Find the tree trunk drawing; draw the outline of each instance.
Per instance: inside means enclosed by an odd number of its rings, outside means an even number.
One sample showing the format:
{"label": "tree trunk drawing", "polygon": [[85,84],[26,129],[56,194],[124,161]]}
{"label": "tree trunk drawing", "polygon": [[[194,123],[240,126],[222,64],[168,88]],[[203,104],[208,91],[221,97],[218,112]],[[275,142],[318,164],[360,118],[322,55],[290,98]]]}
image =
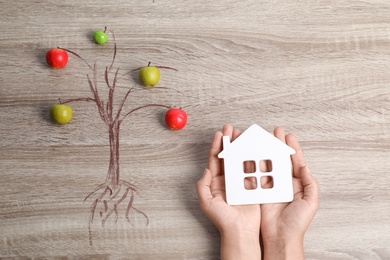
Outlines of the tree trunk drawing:
{"label": "tree trunk drawing", "polygon": [[108,131],[109,133],[110,155],[109,167],[107,176],[106,183],[111,183],[113,189],[114,187],[114,189],[118,186],[119,178],[119,172],[120,168],[119,161],[119,124],[118,126],[114,126],[110,127]]}

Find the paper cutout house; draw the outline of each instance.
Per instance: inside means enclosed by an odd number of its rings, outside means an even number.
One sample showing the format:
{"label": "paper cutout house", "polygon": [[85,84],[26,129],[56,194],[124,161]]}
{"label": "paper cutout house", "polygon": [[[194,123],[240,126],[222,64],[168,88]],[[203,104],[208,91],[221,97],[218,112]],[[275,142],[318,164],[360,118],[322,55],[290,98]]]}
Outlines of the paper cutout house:
{"label": "paper cutout house", "polygon": [[[259,126],[255,124],[250,127],[231,143],[230,136],[223,136],[223,151],[219,153],[218,157],[224,159],[225,182],[226,195],[227,203],[231,205],[260,204],[267,203],[288,202],[293,200],[292,170],[290,155],[295,154],[295,150],[291,148],[287,145]],[[273,180],[273,187],[269,188],[261,187],[261,177],[271,176]],[[260,167],[260,161],[265,161],[271,164],[270,171],[264,169]],[[245,180],[256,181],[255,185],[249,188],[244,185]],[[251,171],[244,170],[244,163],[249,164],[253,167]]]}

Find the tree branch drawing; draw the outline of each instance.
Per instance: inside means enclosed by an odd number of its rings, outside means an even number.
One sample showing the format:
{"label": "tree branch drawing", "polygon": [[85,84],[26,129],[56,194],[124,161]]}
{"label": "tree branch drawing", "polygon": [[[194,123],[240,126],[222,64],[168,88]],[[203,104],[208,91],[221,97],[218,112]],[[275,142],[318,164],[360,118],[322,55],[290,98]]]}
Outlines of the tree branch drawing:
{"label": "tree branch drawing", "polygon": [[89,214],[88,229],[89,243],[92,247],[92,227],[97,211],[100,216],[103,228],[107,220],[113,218],[117,222],[119,215],[119,205],[125,204],[125,209],[124,216],[130,224],[130,213],[133,212],[140,214],[146,219],[146,225],[149,225],[149,218],[144,212],[136,207],[134,203],[136,195],[139,195],[139,189],[133,184],[125,180],[121,179],[119,159],[120,153],[120,130],[123,121],[136,111],[150,107],[161,107],[169,109],[172,107],[159,104],[147,104],[134,108],[127,112],[123,111],[126,101],[135,88],[133,87],[128,90],[119,103],[117,109],[114,109],[114,95],[117,85],[119,70],[119,66],[113,73],[114,77],[110,80],[110,74],[113,70],[117,52],[117,48],[115,40],[114,33],[111,31],[114,42],[114,48],[113,57],[110,65],[105,67],[104,74],[104,79],[108,92],[108,97],[103,99],[97,87],[97,72],[96,63],[92,66],[78,54],[71,50],[57,47],[75,56],[86,64],[92,72],[92,76],[89,74],[86,75],[91,94],[91,96],[79,98],[59,100],[60,105],[73,102],[91,102],[96,105],[100,118],[106,125],[108,133],[110,151],[109,160],[109,166],[105,181],[96,187],[85,197],[84,202],[92,199],[92,203],[90,207]]}

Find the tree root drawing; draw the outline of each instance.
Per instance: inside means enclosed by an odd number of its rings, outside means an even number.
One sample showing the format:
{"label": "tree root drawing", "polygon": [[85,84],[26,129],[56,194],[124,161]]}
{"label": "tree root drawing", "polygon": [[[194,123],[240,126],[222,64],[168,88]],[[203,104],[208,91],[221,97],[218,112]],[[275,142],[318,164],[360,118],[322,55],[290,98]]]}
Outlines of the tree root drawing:
{"label": "tree root drawing", "polygon": [[[149,223],[149,219],[147,215],[142,211],[136,208],[133,203],[134,203],[135,194],[139,195],[138,188],[134,185],[121,179],[118,183],[117,187],[113,188],[108,183],[104,183],[96,187],[93,191],[88,194],[84,200],[84,202],[93,195],[97,195],[92,204],[90,208],[88,228],[89,238],[89,242],[92,246],[92,226],[97,208],[100,208],[99,211],[102,227],[104,227],[107,220],[113,215],[116,223],[119,215],[118,210],[119,205],[127,199],[129,198],[126,208],[125,213],[125,217],[128,223],[131,223],[129,215],[131,210],[144,216],[146,220],[146,225],[150,224]],[[122,191],[123,191],[123,194],[119,195]]]}

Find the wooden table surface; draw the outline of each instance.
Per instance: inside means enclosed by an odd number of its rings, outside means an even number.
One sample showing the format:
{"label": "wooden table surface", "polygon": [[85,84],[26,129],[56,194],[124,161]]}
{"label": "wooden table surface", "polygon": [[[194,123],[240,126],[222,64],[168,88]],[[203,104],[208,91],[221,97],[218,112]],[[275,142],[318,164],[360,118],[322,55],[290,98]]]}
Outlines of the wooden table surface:
{"label": "wooden table surface", "polygon": [[[340,1],[319,0],[285,1],[214,0],[186,1],[151,0],[135,1],[74,1],[3,1],[0,10],[1,39],[0,51],[0,258],[23,259],[80,259],[219,259],[219,241],[218,231],[200,211],[194,186],[206,166],[208,148],[213,134],[227,122],[243,130],[255,122],[268,130],[280,125],[299,138],[310,169],[320,184],[320,208],[305,237],[305,251],[307,259],[390,259],[390,2],[386,0]],[[163,124],[165,108],[151,107],[137,111],[122,122],[120,133],[120,179],[137,186],[139,194],[134,193],[133,207],[129,213],[130,224],[125,218],[130,196],[113,211],[103,227],[99,212],[105,208],[103,203],[98,204],[91,228],[92,247],[88,229],[91,206],[104,190],[99,190],[83,202],[84,198],[97,186],[105,182],[110,160],[109,130],[100,117],[95,102],[72,102],[74,116],[70,124],[61,126],[51,123],[48,109],[59,99],[87,98],[91,93],[86,74],[92,77],[94,72],[83,62],[71,54],[66,68],[59,70],[50,69],[44,60],[47,49],[59,46],[76,52],[90,64],[96,63],[98,88],[103,99],[107,96],[104,74],[105,67],[111,64],[114,47],[112,36],[106,45],[97,45],[91,39],[93,31],[106,27],[114,32],[117,45],[116,61],[108,77],[112,81],[116,67],[120,68],[114,102],[115,110],[129,88],[134,87],[122,111],[151,103],[181,107],[188,112],[188,124],[182,131],[169,131]],[[133,70],[149,63],[172,67],[179,71],[163,70],[158,88],[142,89]],[[147,214],[148,219],[135,209]]]}

